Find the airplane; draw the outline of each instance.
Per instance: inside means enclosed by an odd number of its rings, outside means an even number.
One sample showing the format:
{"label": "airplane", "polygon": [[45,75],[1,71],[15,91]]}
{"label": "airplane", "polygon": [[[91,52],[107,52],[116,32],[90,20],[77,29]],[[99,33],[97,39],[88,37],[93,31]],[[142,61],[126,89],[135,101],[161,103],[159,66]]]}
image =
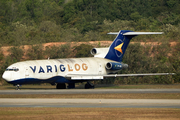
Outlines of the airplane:
{"label": "airplane", "polygon": [[[128,30],[121,30],[118,32],[111,32],[107,34],[117,35],[116,37],[110,46],[106,48],[94,48],[89,52],[95,57],[79,58],[54,59],[38,60],[24,61],[15,63],[9,66],[5,71],[1,77],[9,83],[15,85],[19,90],[19,86],[25,84],[48,83],[53,84],[51,85],[56,85],[56,89],[75,88],[75,83],[86,82],[85,89],[94,88],[94,85],[89,81],[102,80],[105,78],[111,77],[113,78],[117,77],[140,76],[164,75],[173,75],[176,73],[159,73],[125,74],[117,74],[117,72],[123,69],[127,69],[128,65],[122,62],[123,57],[130,41],[134,37],[138,35],[164,34],[161,32],[136,32]],[[68,84],[68,86],[65,85]]]}

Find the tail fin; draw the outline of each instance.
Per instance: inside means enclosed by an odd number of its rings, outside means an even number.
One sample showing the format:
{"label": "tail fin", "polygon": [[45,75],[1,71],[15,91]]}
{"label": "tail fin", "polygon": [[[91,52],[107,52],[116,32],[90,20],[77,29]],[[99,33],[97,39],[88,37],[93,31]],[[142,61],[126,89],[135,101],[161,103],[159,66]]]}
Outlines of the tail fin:
{"label": "tail fin", "polygon": [[142,35],[155,34],[163,34],[163,32],[135,32],[127,30],[120,30],[122,31],[111,33],[107,33],[110,34],[117,34],[117,36],[111,45],[110,44],[109,50],[105,57],[107,59],[113,60],[118,62],[122,62],[122,59],[129,44],[130,40],[134,37],[138,35]]}

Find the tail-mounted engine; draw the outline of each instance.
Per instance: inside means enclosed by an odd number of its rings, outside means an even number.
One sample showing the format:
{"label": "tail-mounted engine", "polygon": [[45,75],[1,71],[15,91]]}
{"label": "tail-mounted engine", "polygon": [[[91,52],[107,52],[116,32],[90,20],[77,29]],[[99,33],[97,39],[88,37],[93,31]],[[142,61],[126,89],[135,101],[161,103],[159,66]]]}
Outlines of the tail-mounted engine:
{"label": "tail-mounted engine", "polygon": [[128,65],[123,63],[122,63],[108,62],[105,67],[107,68],[105,69],[112,70],[119,70],[128,68]]}
{"label": "tail-mounted engine", "polygon": [[104,58],[106,56],[109,49],[110,48],[92,48],[94,49],[90,49],[92,50],[90,51],[93,56],[94,54],[94,57]]}

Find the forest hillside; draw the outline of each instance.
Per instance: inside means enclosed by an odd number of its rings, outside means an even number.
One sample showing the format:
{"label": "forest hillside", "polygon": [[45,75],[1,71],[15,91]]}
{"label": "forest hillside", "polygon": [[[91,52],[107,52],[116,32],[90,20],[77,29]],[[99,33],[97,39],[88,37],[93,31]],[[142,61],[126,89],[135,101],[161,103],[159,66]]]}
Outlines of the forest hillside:
{"label": "forest hillside", "polygon": [[[151,35],[135,37],[132,41],[137,43],[129,46],[124,57],[123,63],[124,62],[129,64],[129,69],[125,71],[121,71],[120,73],[170,72],[174,72],[178,75],[171,77],[173,76],[163,77],[159,76],[139,78],[130,77],[128,78],[120,78],[112,80],[107,80],[104,82],[112,82],[116,84],[128,84],[153,83],[151,84],[159,83],[163,84],[178,83],[180,82],[180,50],[179,46],[180,38],[180,0],[0,0],[0,45],[1,49],[0,54],[0,73],[2,74],[6,67],[15,62],[32,59],[47,59],[47,55],[52,58],[79,57],[89,56],[89,50],[95,46],[93,45],[81,45],[73,46],[70,50],[69,48],[71,42],[109,41],[113,40],[115,36],[106,34],[109,32],[117,32],[120,30],[145,31],[158,32],[164,32],[164,35]],[[43,48],[43,44],[51,42],[67,42],[67,44],[51,47],[51,46]],[[137,42],[157,42],[162,44],[155,46],[149,45],[143,46]],[[4,55],[3,48],[7,46],[13,46],[8,49],[9,53],[8,55]],[[25,45],[30,45],[26,52],[26,56],[24,56],[24,49],[21,47]],[[171,42],[175,42],[177,44],[171,47]],[[97,46],[102,47],[101,42],[98,42]]]}

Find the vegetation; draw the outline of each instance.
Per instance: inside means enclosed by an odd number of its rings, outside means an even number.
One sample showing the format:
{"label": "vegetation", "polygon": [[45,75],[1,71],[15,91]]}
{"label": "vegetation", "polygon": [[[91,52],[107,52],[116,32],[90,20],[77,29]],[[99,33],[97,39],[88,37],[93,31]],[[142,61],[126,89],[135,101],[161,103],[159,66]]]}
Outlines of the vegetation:
{"label": "vegetation", "polygon": [[[143,94],[145,93],[125,93],[127,94],[121,93],[116,93],[104,94],[104,93],[102,94],[71,94],[41,94],[42,95],[36,94],[14,94],[16,95],[12,94],[2,94],[1,93],[0,98],[17,98],[15,99],[20,98],[45,98],[45,99],[49,98],[53,99],[51,98],[64,99],[71,99],[75,98],[75,99],[79,98],[84,99],[180,99],[180,94],[178,93],[146,93],[146,95]],[[44,89],[48,89],[46,88],[48,87],[44,88]]]}
{"label": "vegetation", "polygon": [[[83,108],[82,106],[79,106],[79,108],[71,107],[73,108],[68,108],[64,107],[62,108],[42,107],[42,108],[38,106],[33,108],[27,107],[29,108],[23,107],[19,108],[1,107],[0,110],[0,119],[2,119],[11,120],[12,118],[17,119],[47,119],[51,120],[58,119],[63,119],[67,120],[76,119],[84,119],[85,117],[89,119],[95,119],[93,120],[104,119],[106,120],[111,119],[135,119],[142,120],[147,119],[145,120],[152,119],[157,119],[161,120],[166,119],[176,120],[179,119],[180,115],[179,114],[180,110],[179,109],[171,108],[110,108],[112,107],[105,108],[92,108],[92,105],[86,104],[86,106],[91,106],[87,108]],[[97,107],[98,107],[102,105],[96,104]]]}
{"label": "vegetation", "polygon": [[90,50],[94,47],[91,45],[82,44],[80,45],[75,47],[75,50],[74,48],[73,53],[77,53],[75,55],[75,57],[94,57],[90,54]]}
{"label": "vegetation", "polygon": [[[178,48],[178,44],[176,45],[174,49],[170,50],[170,47],[166,44],[157,45],[153,47],[149,45],[143,46],[139,44],[135,43],[136,44],[130,44],[126,52],[124,57],[123,62],[128,64],[129,66],[128,70],[123,70],[119,72],[120,74],[137,73],[169,73],[174,72],[178,75],[174,76],[148,76],[141,78],[143,77],[130,77],[126,78],[119,77],[121,78],[112,79],[108,78],[107,80],[101,81],[96,81],[95,85],[96,84],[149,84],[167,84],[180,83],[180,74],[179,72],[180,68],[179,64],[180,64],[179,56],[180,56]],[[7,67],[12,63],[24,60],[33,59],[43,59],[52,58],[50,59],[59,58],[80,57],[92,57],[89,52],[92,47],[93,49],[93,46],[85,44],[80,44],[82,45],[71,47],[73,48],[69,50],[70,46],[69,44],[63,44],[65,45],[46,47],[44,50],[43,47],[39,45],[34,45],[28,49],[26,54],[23,53],[22,46],[21,48],[15,47],[10,48],[9,51],[12,53],[8,56],[2,59],[0,73],[1,71],[1,75]],[[168,54],[172,54],[170,55],[168,57]]]}
{"label": "vegetation", "polygon": [[[12,54],[8,56],[4,56],[0,50],[0,73],[2,74],[6,67],[15,62],[30,59],[39,59],[71,57],[81,57],[89,56],[89,51],[92,46],[86,45],[75,46],[74,48],[69,49],[69,44],[60,46],[56,46],[44,48],[40,45],[43,43],[50,42],[69,42],[109,40],[115,39],[112,35],[105,35],[109,32],[114,31],[116,32],[122,29],[126,29],[136,31],[161,31],[165,33],[164,35],[158,35],[136,37],[133,41],[141,41],[145,42],[152,41],[157,41],[163,43],[158,46],[142,46],[138,44],[131,44],[128,48],[124,57],[124,62],[129,64],[129,69],[119,73],[131,73],[166,72],[174,72],[178,74],[175,76],[156,76],[140,78],[133,77],[125,78],[111,79],[104,81],[105,83],[126,84],[139,84],[143,83],[150,84],[162,84],[180,83],[180,55],[179,44],[171,47],[169,43],[171,41],[180,42],[180,13],[179,9],[180,5],[180,0],[111,0],[38,0],[0,0],[0,46],[15,46],[8,51]],[[20,45],[31,45],[26,54],[25,54]]]}
{"label": "vegetation", "polygon": [[[0,0],[0,43],[3,45],[16,45],[33,44],[50,42],[57,41],[80,41],[111,40],[111,38],[106,35],[107,32],[112,31],[118,31],[122,29],[128,29],[138,31],[161,31],[165,32],[164,38],[160,37],[156,38],[154,35],[153,39],[157,41],[157,39],[162,40],[177,40],[180,38],[179,29],[180,11],[179,13],[180,1],[178,0],[132,0],[76,0],[17,0],[19,1],[11,0]],[[144,38],[149,38],[145,36]]]}

